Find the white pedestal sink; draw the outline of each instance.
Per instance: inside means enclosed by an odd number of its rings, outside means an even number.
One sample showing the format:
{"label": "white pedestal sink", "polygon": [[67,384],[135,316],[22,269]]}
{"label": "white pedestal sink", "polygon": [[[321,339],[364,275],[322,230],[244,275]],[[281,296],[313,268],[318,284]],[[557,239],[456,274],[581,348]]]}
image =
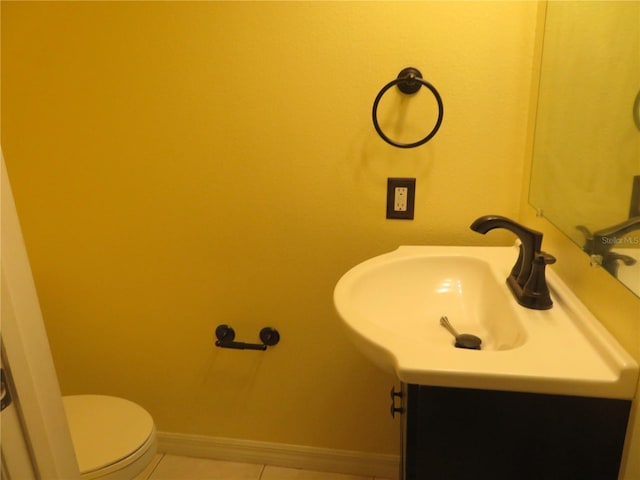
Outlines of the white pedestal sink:
{"label": "white pedestal sink", "polygon": [[[547,280],[555,306],[549,310],[533,310],[520,306],[513,297],[505,281],[518,255],[516,247],[402,246],[395,251],[369,259],[350,270],[337,283],[334,293],[334,304],[354,345],[373,362],[396,375],[400,381],[409,384],[625,399],[634,398],[638,375],[638,365],[552,271],[547,270]],[[444,314],[460,332],[478,335],[483,341],[481,350],[455,349],[453,338],[438,322]]]}

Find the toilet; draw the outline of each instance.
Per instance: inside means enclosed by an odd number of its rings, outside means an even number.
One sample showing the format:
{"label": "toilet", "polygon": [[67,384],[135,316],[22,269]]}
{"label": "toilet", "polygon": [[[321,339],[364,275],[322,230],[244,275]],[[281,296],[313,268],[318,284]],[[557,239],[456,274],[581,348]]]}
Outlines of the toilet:
{"label": "toilet", "polygon": [[[156,429],[151,415],[143,408],[129,400],[105,395],[81,395],[61,396],[53,361],[26,250],[2,152],[0,147],[0,180],[2,231],[1,263],[2,267],[2,368],[8,368],[19,381],[14,384],[16,405],[7,411],[15,421],[13,430],[7,430],[8,443],[17,447],[9,452],[2,450],[2,477],[35,478],[34,472],[39,472],[38,478],[65,479],[90,479],[113,480],[134,480],[152,464],[157,450]],[[7,398],[3,381],[3,401]],[[32,456],[28,450],[27,445],[32,447]],[[64,413],[68,422],[62,421]]]}
{"label": "toilet", "polygon": [[153,461],[157,447],[156,431],[152,417],[146,410],[131,401],[116,397],[100,395],[73,395],[62,397],[80,472],[80,479],[119,480],[133,480]]}

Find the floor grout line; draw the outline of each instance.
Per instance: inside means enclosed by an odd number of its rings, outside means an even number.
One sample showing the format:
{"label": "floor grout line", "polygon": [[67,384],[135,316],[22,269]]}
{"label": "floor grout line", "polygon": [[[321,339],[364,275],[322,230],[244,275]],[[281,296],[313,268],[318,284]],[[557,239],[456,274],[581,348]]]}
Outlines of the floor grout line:
{"label": "floor grout line", "polygon": [[[154,458],[153,462],[147,467],[147,471],[143,471],[138,478],[140,480],[154,480],[154,476],[160,467],[160,464],[166,459],[167,453],[165,452],[156,454],[158,458]],[[264,480],[267,469],[271,465],[266,464],[260,463],[260,470],[255,480]],[[365,475],[367,476],[357,477],[365,480],[387,480],[380,477],[373,476]],[[311,470],[299,469],[305,471],[309,471]],[[178,457],[183,457],[179,455],[175,455]],[[192,457],[184,457],[188,459]],[[236,462],[240,464],[244,462]],[[322,473],[321,471],[316,473]]]}

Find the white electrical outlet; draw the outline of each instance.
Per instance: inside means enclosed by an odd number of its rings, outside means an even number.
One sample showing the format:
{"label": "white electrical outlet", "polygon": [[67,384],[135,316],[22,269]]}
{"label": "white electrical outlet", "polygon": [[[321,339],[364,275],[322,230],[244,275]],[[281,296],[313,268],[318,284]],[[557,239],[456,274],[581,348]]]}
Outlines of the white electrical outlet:
{"label": "white electrical outlet", "polygon": [[394,211],[403,212],[407,211],[407,203],[408,187],[395,187],[394,196]]}
{"label": "white electrical outlet", "polygon": [[386,219],[396,219],[411,220],[414,218],[415,196],[415,190],[416,178],[387,178],[387,186]]}

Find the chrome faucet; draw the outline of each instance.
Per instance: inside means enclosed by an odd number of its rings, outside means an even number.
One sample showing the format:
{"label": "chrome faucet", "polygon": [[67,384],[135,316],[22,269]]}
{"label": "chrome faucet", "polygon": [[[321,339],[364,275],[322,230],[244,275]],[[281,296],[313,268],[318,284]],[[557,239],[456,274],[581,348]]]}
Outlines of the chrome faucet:
{"label": "chrome faucet", "polygon": [[541,251],[543,233],[525,227],[506,217],[494,215],[489,215],[478,218],[471,224],[470,228],[475,231],[484,234],[491,230],[498,228],[509,230],[519,238],[520,244],[518,258],[507,279],[507,283],[518,302],[525,307],[539,310],[550,309],[553,305],[546,282],[545,271],[546,265],[555,263],[556,259],[551,255]]}

